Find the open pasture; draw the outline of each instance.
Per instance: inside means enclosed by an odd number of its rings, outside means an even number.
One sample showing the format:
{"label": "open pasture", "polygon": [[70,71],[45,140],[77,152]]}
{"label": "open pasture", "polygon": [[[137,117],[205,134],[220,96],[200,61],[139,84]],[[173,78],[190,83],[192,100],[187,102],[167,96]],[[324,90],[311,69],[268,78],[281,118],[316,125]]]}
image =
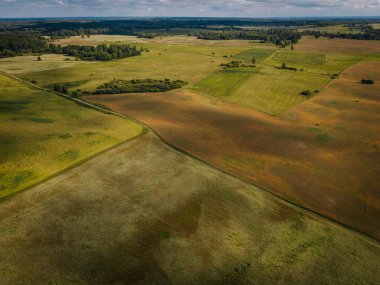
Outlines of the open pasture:
{"label": "open pasture", "polygon": [[79,61],[75,61],[75,58],[62,55],[50,54],[45,55],[41,56],[41,61],[37,61],[37,56],[22,56],[11,58],[4,58],[0,59],[1,70],[10,73],[14,74],[36,72],[45,71],[63,68],[67,68],[72,67],[80,63]]}
{"label": "open pasture", "polygon": [[[278,115],[296,105],[306,101],[308,97],[300,95],[302,91],[309,90],[315,94],[319,92],[334,78],[348,67],[363,59],[363,57],[358,56],[327,54],[310,52],[292,51],[288,48],[266,53],[267,57],[255,68],[230,69],[216,72],[206,77],[192,86],[192,90],[200,93],[218,98],[226,102],[232,103],[251,108],[264,113],[272,115]],[[251,59],[256,49],[244,51],[240,54],[241,58]],[[280,69],[283,63],[290,67],[297,68],[297,71]]]}
{"label": "open pasture", "polygon": [[[351,66],[365,58],[360,56],[346,55],[330,54],[310,52],[298,51],[299,50],[292,51],[289,49],[283,49],[278,51],[264,63],[271,65],[275,67],[280,67],[284,63],[289,67],[294,67],[300,70],[298,72],[307,72],[320,74],[327,75],[339,74],[350,66]],[[312,74],[308,74],[308,76],[312,77]]]}
{"label": "open pasture", "polygon": [[26,85],[8,77],[0,75],[0,87],[1,91],[0,100],[0,198],[7,196],[45,179],[59,172],[117,144],[139,135],[143,130],[141,126],[131,122],[82,107],[58,96],[38,90],[32,89]]}
{"label": "open pasture", "polygon": [[[172,144],[222,169],[241,177],[254,181],[274,193],[374,237],[380,240],[380,199],[378,191],[379,183],[378,173],[380,168],[380,127],[377,123],[380,119],[380,66],[377,61],[372,63],[360,63],[344,72],[339,79],[333,81],[317,96],[277,117],[272,117],[240,107],[214,100],[183,90],[161,94],[151,94],[96,96],[87,97],[90,101],[106,105],[115,110],[132,116],[151,126],[164,138]],[[360,80],[370,76],[376,83],[372,86],[359,84]]]}
{"label": "open pasture", "polygon": [[375,284],[378,275],[380,248],[340,227],[301,212],[279,202],[260,190],[202,164],[173,150],[148,133],[28,191],[2,203],[0,210],[0,280],[3,285],[14,284],[223,284],[353,284]]}
{"label": "open pasture", "polygon": [[320,90],[331,80],[329,76],[316,74],[311,74],[304,72],[298,72],[276,69],[272,67],[262,66],[249,71],[245,70],[225,70],[214,73],[197,83],[192,89],[193,90],[202,94],[211,95],[226,102],[232,103],[250,108],[271,115],[278,115],[292,107],[307,100],[307,97],[299,95],[304,90]]}

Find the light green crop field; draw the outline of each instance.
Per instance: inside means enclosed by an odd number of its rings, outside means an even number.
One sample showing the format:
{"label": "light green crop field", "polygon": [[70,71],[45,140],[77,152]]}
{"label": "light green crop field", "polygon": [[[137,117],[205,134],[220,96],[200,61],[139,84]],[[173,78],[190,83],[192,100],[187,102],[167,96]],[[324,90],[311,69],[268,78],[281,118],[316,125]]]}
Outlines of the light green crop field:
{"label": "light green crop field", "polygon": [[311,91],[321,90],[330,80],[329,76],[304,72],[297,72],[277,69],[272,67],[262,66],[251,71],[252,72],[237,70],[225,70],[213,74],[198,83],[194,86],[193,90],[219,98],[224,101],[248,107],[270,115],[277,115],[298,104],[304,102],[307,98],[299,94],[304,90],[313,90]]}
{"label": "light green crop field", "polygon": [[235,58],[242,60],[252,61],[253,57],[256,59],[256,63],[262,62],[264,60],[274,53],[277,50],[273,48],[272,49],[256,48],[253,49],[250,49],[242,52],[236,55],[235,54]]}
{"label": "light green crop field", "polygon": [[200,81],[192,87],[193,90],[198,91],[214,96],[218,98],[226,98],[232,95],[235,91],[239,87],[254,74],[257,73],[257,70],[252,68],[234,68],[232,69],[228,69],[221,71],[216,72],[207,77]]}
{"label": "light green crop field", "polygon": [[74,66],[80,63],[80,61],[76,61],[75,58],[62,55],[47,54],[42,56],[41,57],[41,61],[37,61],[37,56],[22,56],[10,58],[4,58],[0,59],[0,65],[2,70],[6,72],[14,74],[34,72],[45,71],[62,68],[66,68]]}
{"label": "light green crop field", "polygon": [[288,67],[293,67],[314,73],[325,74],[338,74],[340,73],[350,66],[351,66],[364,59],[366,57],[362,56],[345,55],[337,54],[329,54],[308,52],[298,51],[292,51],[289,49],[283,49],[278,51],[270,58],[264,63],[271,65],[275,67],[280,67],[282,63],[286,63]]}
{"label": "light green crop field", "polygon": [[26,85],[2,75],[0,75],[0,198],[7,196],[43,180],[95,154],[127,140],[137,136],[142,132],[143,128],[135,123],[113,116],[107,115],[81,106],[53,94],[38,90],[34,90]]}
{"label": "light green crop field", "polygon": [[[288,48],[270,52],[268,52],[266,58],[254,68],[245,68],[219,71],[212,74],[195,84],[192,89],[199,93],[214,96],[226,102],[232,103],[251,108],[270,115],[277,115],[282,113],[292,107],[305,101],[309,98],[300,94],[304,90],[317,91],[312,94],[316,94],[324,88],[332,79],[346,69],[367,57],[363,56],[338,54],[330,54],[296,51],[292,51]],[[296,71],[279,69],[284,62],[289,67],[293,67],[299,69]],[[251,59],[251,50],[241,52],[242,58]]]}
{"label": "light green crop field", "polygon": [[331,80],[328,76],[317,74],[311,74],[304,72],[297,72],[285,70],[279,70],[266,67],[260,70],[260,72],[251,77],[238,88],[235,91],[232,97],[228,98],[228,102],[235,103],[241,105],[247,106],[256,110],[272,115],[277,115],[300,103],[304,102],[307,98],[299,94],[304,90],[309,90],[313,91],[320,90]]}

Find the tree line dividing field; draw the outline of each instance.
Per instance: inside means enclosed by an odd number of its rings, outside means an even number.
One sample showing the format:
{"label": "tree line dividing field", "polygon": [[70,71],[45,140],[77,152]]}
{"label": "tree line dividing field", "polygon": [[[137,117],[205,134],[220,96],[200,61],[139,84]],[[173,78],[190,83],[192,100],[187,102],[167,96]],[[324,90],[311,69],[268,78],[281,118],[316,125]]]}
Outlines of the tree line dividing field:
{"label": "tree line dividing field", "polygon": [[[96,46],[71,45],[65,46],[50,44],[48,44],[45,38],[30,34],[0,34],[0,58],[4,58],[23,55],[48,53],[57,54],[62,54],[75,57],[78,59],[93,61],[93,60],[102,61],[107,61],[141,55],[143,49],[137,50],[135,46],[123,45],[104,45],[104,44]],[[41,60],[40,55],[37,60]]]}

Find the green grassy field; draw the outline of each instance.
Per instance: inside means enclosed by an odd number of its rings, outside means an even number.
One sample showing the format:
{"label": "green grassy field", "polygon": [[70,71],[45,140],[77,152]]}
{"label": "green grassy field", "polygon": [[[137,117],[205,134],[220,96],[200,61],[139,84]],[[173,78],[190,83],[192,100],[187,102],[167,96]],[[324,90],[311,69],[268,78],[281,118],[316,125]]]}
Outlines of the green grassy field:
{"label": "green grassy field", "polygon": [[[227,70],[216,72],[203,79],[195,84],[192,89],[202,94],[210,95],[221,99],[224,101],[248,107],[270,115],[277,115],[282,113],[292,107],[307,100],[308,98],[300,94],[303,90],[320,91],[333,79],[331,77],[338,75],[347,68],[365,58],[364,56],[353,56],[337,54],[329,54],[293,51],[288,48],[279,50],[266,53],[266,59],[261,58],[262,63],[259,63],[255,69],[252,68],[250,72],[245,69]],[[249,60],[253,54],[254,50],[248,50],[240,54],[240,58]],[[279,68],[284,62],[289,67],[296,67],[298,71],[283,70]]]}
{"label": "green grassy field", "polygon": [[264,60],[273,54],[276,50],[277,49],[271,48],[273,49],[255,48],[254,49],[250,49],[242,52],[234,56],[236,58],[241,60],[245,60],[251,62],[254,56],[255,60],[256,58],[256,63],[262,62]]}
{"label": "green grassy field", "polygon": [[97,153],[107,149],[119,143],[139,135],[142,131],[142,127],[126,120],[85,108],[53,94],[33,89],[17,81],[1,75],[0,80],[0,127],[1,131],[0,140],[0,199],[36,183]]}
{"label": "green grassy field", "polygon": [[260,72],[251,77],[235,90],[234,94],[228,100],[228,102],[235,103],[240,105],[247,106],[253,109],[272,115],[278,115],[292,107],[307,100],[308,98],[299,94],[304,90],[321,90],[331,79],[327,76],[316,74],[311,75],[307,73],[296,72],[284,70],[281,70],[265,67],[260,70]]}
{"label": "green grassy field", "polygon": [[257,73],[257,70],[252,68],[235,68],[231,69],[227,69],[222,71],[218,71],[212,74],[198,82],[192,89],[198,91],[214,96],[218,98],[226,98],[234,93],[236,89],[240,86],[254,74]]}
{"label": "green grassy field", "polygon": [[290,67],[295,67],[299,69],[304,69],[304,71],[321,74],[339,74],[347,68],[364,59],[366,57],[362,56],[345,55],[337,54],[329,54],[317,53],[298,51],[292,51],[289,49],[283,49],[278,51],[270,58],[264,63],[276,67],[280,67],[282,63],[286,63]]}

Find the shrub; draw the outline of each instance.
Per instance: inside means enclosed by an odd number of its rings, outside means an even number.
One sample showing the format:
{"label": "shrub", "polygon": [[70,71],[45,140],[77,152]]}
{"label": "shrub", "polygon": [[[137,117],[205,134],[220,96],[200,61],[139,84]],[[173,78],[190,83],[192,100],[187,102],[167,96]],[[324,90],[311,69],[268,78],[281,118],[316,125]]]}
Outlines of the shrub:
{"label": "shrub", "polygon": [[305,90],[301,92],[301,95],[305,96],[309,96],[313,94],[312,93],[310,90]]}
{"label": "shrub", "polygon": [[370,79],[362,79],[361,82],[363,84],[374,84],[374,81]]}

